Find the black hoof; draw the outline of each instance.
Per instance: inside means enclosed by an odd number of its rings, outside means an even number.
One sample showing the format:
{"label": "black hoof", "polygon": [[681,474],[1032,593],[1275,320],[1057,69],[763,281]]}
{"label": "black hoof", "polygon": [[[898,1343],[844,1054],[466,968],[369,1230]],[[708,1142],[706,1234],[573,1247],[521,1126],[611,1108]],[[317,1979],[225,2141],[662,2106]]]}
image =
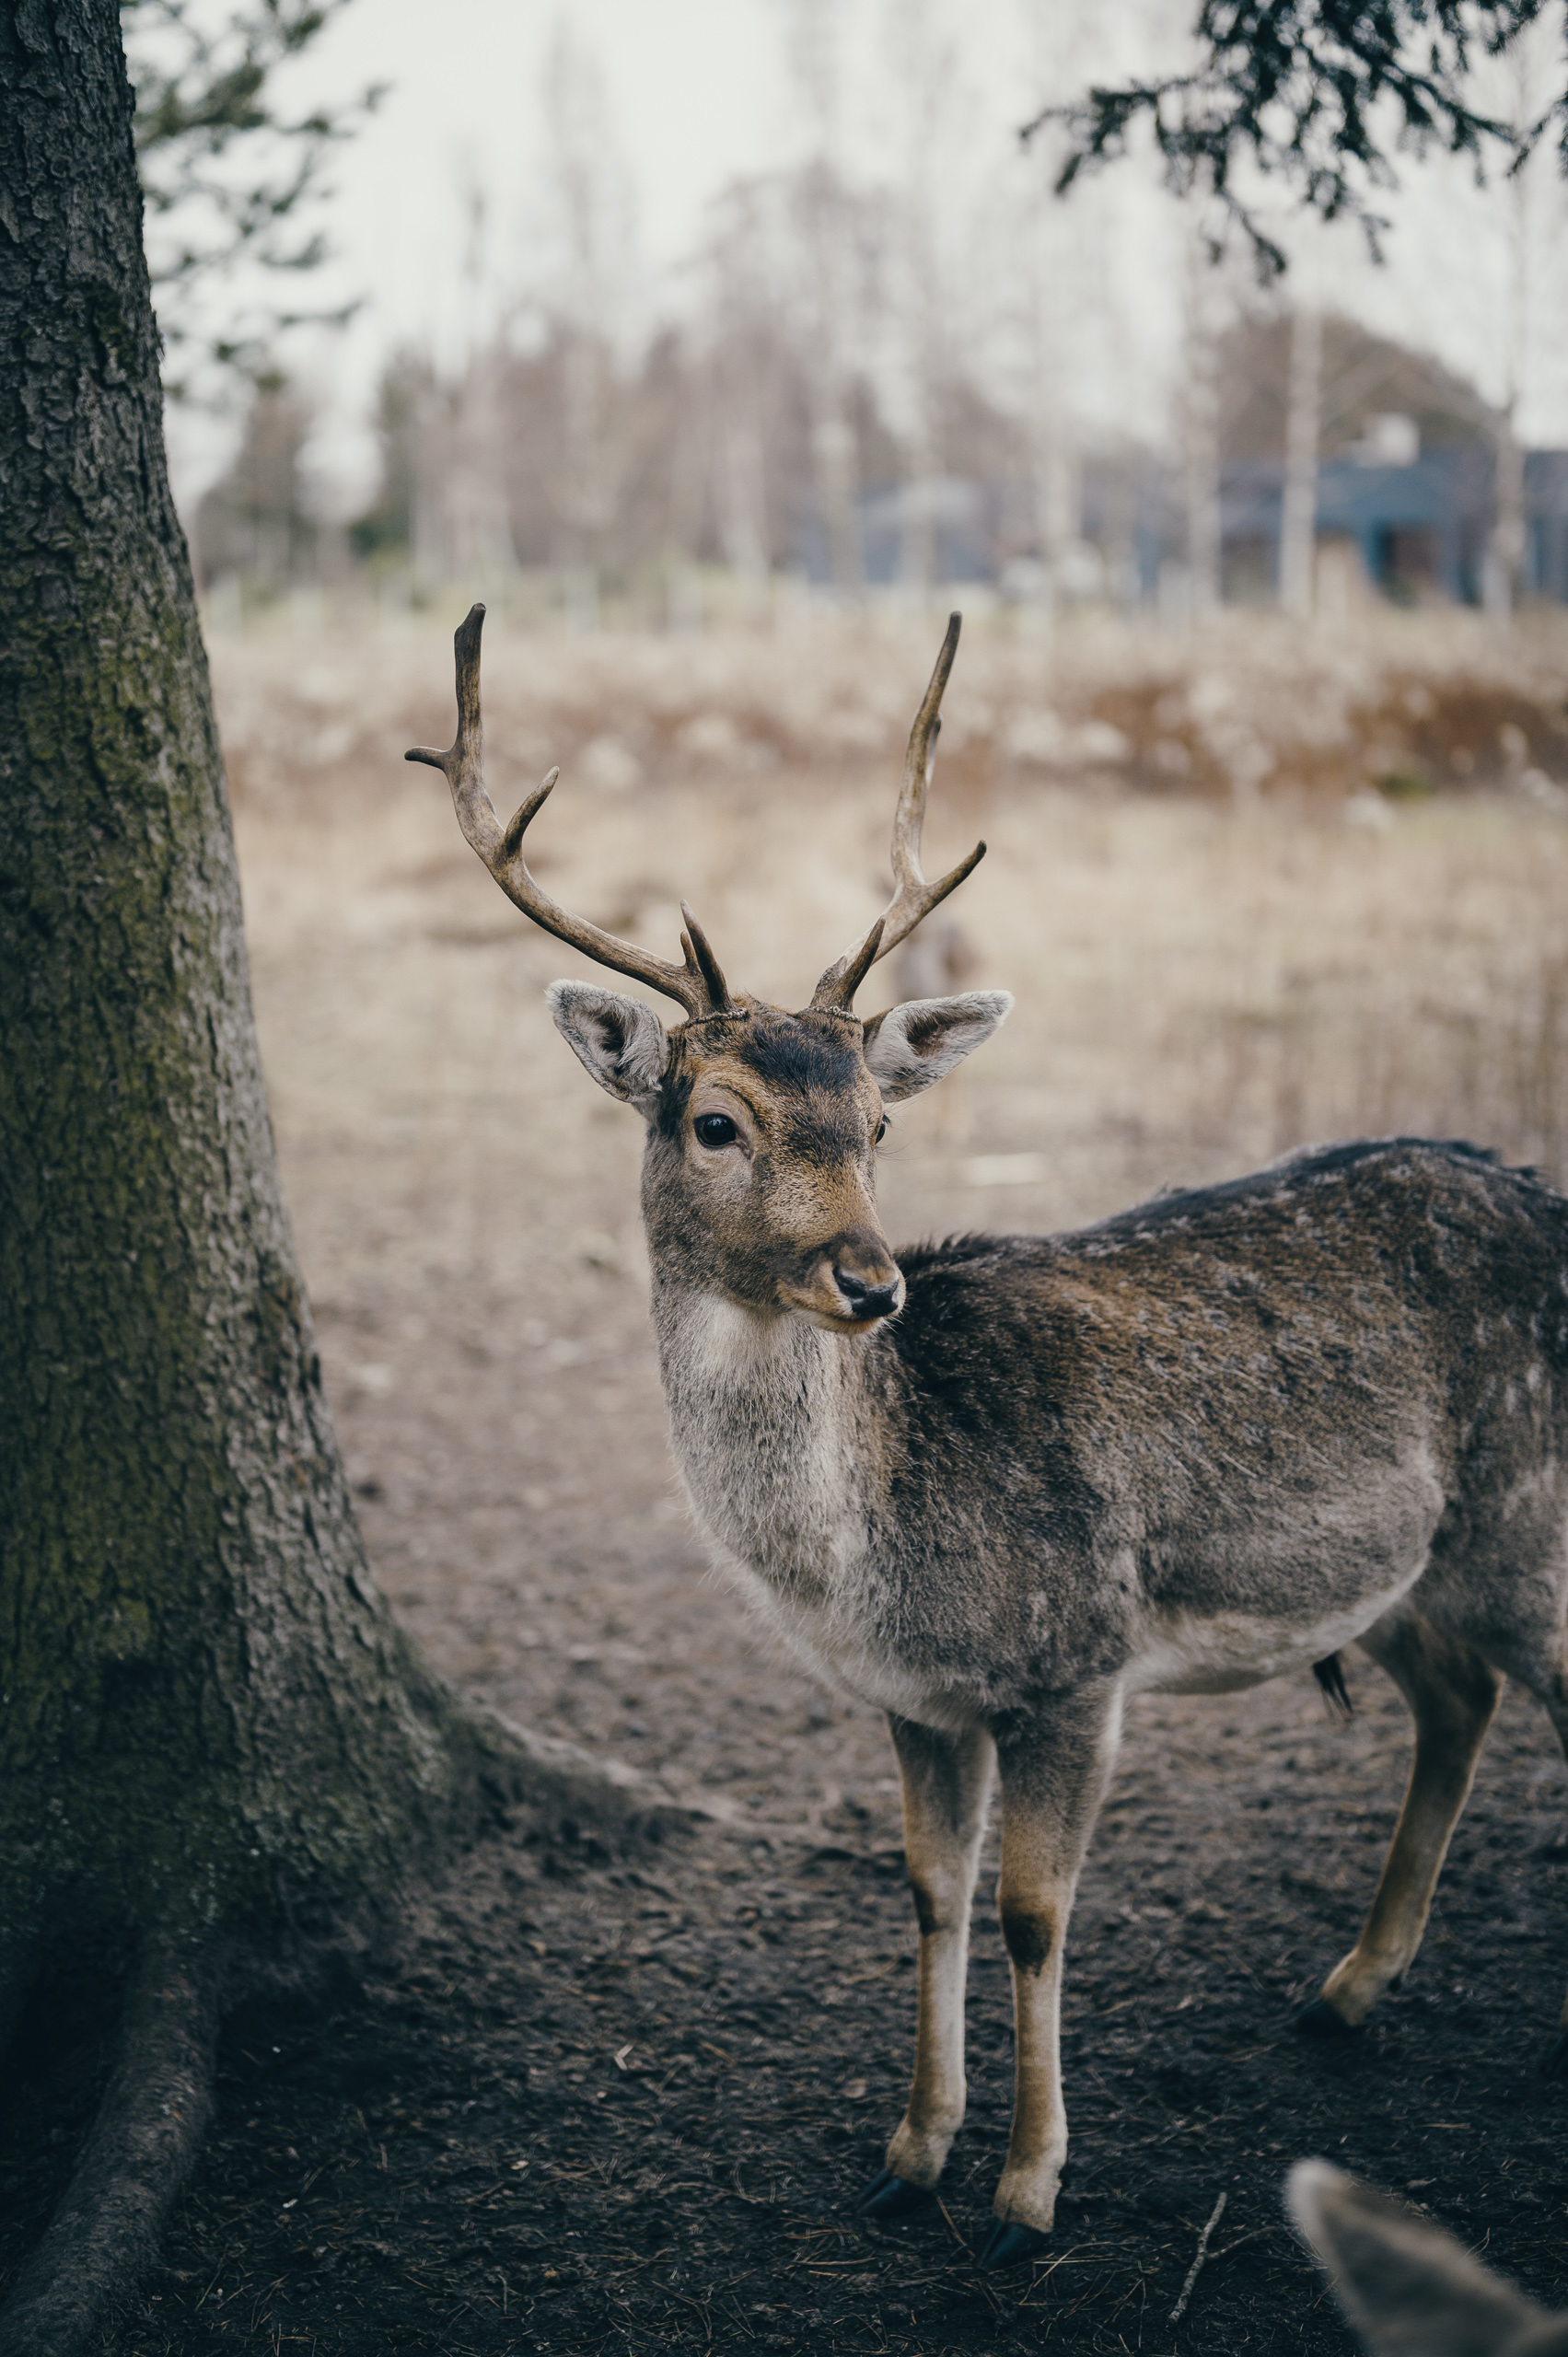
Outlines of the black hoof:
{"label": "black hoof", "polygon": [[998,2222],[993,2227],[979,2257],[978,2266],[988,2271],[1014,2267],[1043,2257],[1049,2247],[1049,2235],[1040,2230],[1026,2225]]}
{"label": "black hoof", "polygon": [[1542,2073],[1547,2079],[1558,2079],[1568,2075],[1568,2032],[1561,2032],[1551,2042],[1543,2059]]}
{"label": "black hoof", "polygon": [[861,2216],[887,2223],[909,2217],[929,2207],[935,2199],[932,2191],[900,2178],[884,2166],[865,2189],[854,2206]]}
{"label": "black hoof", "polygon": [[1329,2042],[1347,2039],[1356,2035],[1355,2029],[1324,1999],[1318,1998],[1302,2007],[1294,2017],[1294,2027],[1298,2034],[1315,2041]]}

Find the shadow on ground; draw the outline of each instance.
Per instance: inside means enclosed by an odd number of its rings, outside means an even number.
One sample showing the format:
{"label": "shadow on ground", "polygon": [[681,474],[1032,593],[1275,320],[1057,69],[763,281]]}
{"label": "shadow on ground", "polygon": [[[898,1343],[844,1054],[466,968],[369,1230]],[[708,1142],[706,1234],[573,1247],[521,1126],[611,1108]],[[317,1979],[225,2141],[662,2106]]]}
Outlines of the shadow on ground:
{"label": "shadow on ground", "polygon": [[[1409,1985],[1342,2050],[1301,2045],[1288,2021],[1356,1934],[1395,1816],[1408,1755],[1402,1710],[1376,1672],[1352,1665],[1356,1718],[1333,1727],[1308,1678],[1234,1699],[1138,1703],[1071,1933],[1063,2045],[1074,2156],[1049,2258],[1000,2280],[975,2271],[1008,2126],[1010,2035],[1006,1962],[988,1908],[977,1927],[970,2013],[971,2107],[936,2210],[902,2231],[859,2226],[851,2209],[900,2113],[912,2041],[914,1942],[886,1730],[760,1648],[690,1532],[669,1477],[635,1214],[638,1124],[591,1089],[542,1013],[541,986],[573,961],[505,909],[457,837],[437,780],[419,800],[398,755],[450,713],[446,646],[402,713],[372,701],[355,774],[293,776],[297,650],[281,641],[250,714],[219,679],[237,777],[257,1004],[281,1154],[331,1397],[378,1577],[440,1669],[513,1716],[633,1762],[666,1794],[722,1798],[740,1826],[629,1857],[533,1849],[521,1829],[453,1864],[356,1994],[313,2014],[250,2013],[226,2031],[215,2133],[118,2357],[378,2357],[381,2351],[982,2351],[1007,2339],[1077,2351],[1345,2351],[1348,2339],[1278,2207],[1288,2163],[1318,2152],[1422,2202],[1548,2304],[1563,2304],[1568,2092],[1540,2077],[1568,1966],[1564,1770],[1544,1722],[1507,1697]],[[994,856],[972,888],[981,981],[1016,988],[1019,1011],[957,1097],[909,1109],[883,1160],[891,1231],[1065,1225],[1170,1181],[1225,1176],[1299,1138],[1353,1129],[1473,1131],[1522,1154],[1561,1110],[1562,842],[1537,809],[1499,805],[1409,813],[1369,844],[1306,814],[1027,794],[984,806]],[[677,882],[760,970],[809,975],[875,905],[890,790],[816,774],[552,804],[552,888],[645,939],[669,935]],[[0,2276],[48,2216],[102,2080],[103,1979],[87,1959],[41,1993],[0,2088]],[[1186,2317],[1167,2321],[1218,2194],[1227,2205]],[[258,712],[277,720],[275,793],[243,750]],[[980,810],[945,801],[935,823],[964,849]]]}
{"label": "shadow on ground", "polygon": [[[1366,1669],[1350,1729],[1327,1726],[1313,1691],[1283,1686],[1221,1704],[1144,1703],[1134,1720],[1074,1924],[1063,2046],[1074,2146],[1050,2257],[1013,2275],[985,2279],[973,2268],[1007,2131],[1011,2038],[1005,1955],[989,1913],[979,1923],[970,1989],[970,2115],[930,2216],[899,2230],[858,2225],[850,2212],[900,2108],[912,2020],[914,1933],[894,1844],[683,1835],[630,1859],[533,1851],[519,1833],[458,1863],[359,1995],[309,2014],[254,2009],[226,2033],[217,2128],[157,2277],[116,2345],[128,2357],[238,2351],[371,2357],[377,2351],[759,2350],[981,2351],[1008,2338],[1073,2351],[1344,2351],[1347,2337],[1278,2209],[1287,2163],[1321,2152],[1424,2205],[1548,2303],[1562,2300],[1568,2091],[1540,2076],[1560,1992],[1568,1880],[1559,1771],[1533,1707],[1508,1697],[1418,1966],[1365,2035],[1327,2050],[1293,2036],[1289,2013],[1351,1938],[1390,1825],[1406,1749],[1399,1704]],[[39,2223],[94,2084],[91,1991],[63,1982],[37,2011],[0,2160],[17,2235]],[[1167,2320],[1219,2192],[1228,2204],[1187,2316]]]}

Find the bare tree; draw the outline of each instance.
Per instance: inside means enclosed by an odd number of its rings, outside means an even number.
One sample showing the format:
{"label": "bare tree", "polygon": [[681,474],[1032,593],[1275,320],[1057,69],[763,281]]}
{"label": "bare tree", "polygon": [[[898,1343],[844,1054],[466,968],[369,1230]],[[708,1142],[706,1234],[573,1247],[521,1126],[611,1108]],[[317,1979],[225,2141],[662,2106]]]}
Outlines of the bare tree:
{"label": "bare tree", "polygon": [[710,397],[714,501],[719,546],[727,564],[742,582],[754,586],[771,571],[774,554],[774,523],[770,491],[770,458],[776,462],[784,425],[780,379],[789,375],[789,356],[778,331],[777,186],[748,182],[728,189],[714,206],[703,257],[705,298],[700,337]]}
{"label": "bare tree", "polygon": [[1317,305],[1309,296],[1295,303],[1291,311],[1289,381],[1279,554],[1278,594],[1282,609],[1295,619],[1307,620],[1313,612],[1321,401],[1322,319]]}
{"label": "bare tree", "polygon": [[903,131],[894,224],[898,392],[897,434],[904,467],[899,537],[899,577],[906,588],[923,599],[936,578],[936,499],[942,470],[942,413],[947,369],[944,343],[945,303],[937,190],[943,183],[939,159],[944,122],[951,110],[958,63],[952,43],[942,37],[931,0],[896,0],[886,23],[890,83]]}
{"label": "bare tree", "polygon": [[1025,327],[1026,381],[1023,418],[1034,534],[1041,566],[1044,602],[1051,612],[1061,607],[1065,595],[1072,555],[1081,538],[1082,509],[1081,449],[1066,391],[1068,366],[1058,261],[1045,215],[1033,207],[1035,216],[1026,232]]}
{"label": "bare tree", "polygon": [[809,137],[809,161],[796,188],[801,267],[797,293],[816,484],[832,586],[844,597],[857,599],[864,586],[864,554],[858,510],[859,473],[852,401],[851,319],[854,263],[850,200],[837,167],[841,92],[837,12],[831,0],[790,0],[791,58]]}
{"label": "bare tree", "polygon": [[474,178],[464,192],[467,229],[462,273],[467,307],[462,363],[448,400],[441,484],[443,580],[460,580],[493,588],[515,569],[515,560],[506,506],[503,447],[504,344],[488,303],[489,201],[482,183]]}
{"label": "bare tree", "polygon": [[1182,479],[1190,612],[1194,620],[1202,621],[1218,608],[1222,596],[1221,437],[1218,311],[1220,296],[1212,271],[1195,238],[1189,243],[1184,367],[1180,399]]}
{"label": "bare tree", "polygon": [[[1020,405],[1034,540],[1042,569],[1042,597],[1051,610],[1067,603],[1076,586],[1075,562],[1084,552],[1086,435],[1079,403],[1086,347],[1114,298],[1090,252],[1103,264],[1104,223],[1051,203],[1051,158],[1041,142],[1020,147],[1017,292],[1025,381]],[[1031,87],[1044,92],[1073,88],[1104,27],[1041,0],[1022,0],[1024,49]]]}
{"label": "bare tree", "polygon": [[632,192],[598,61],[562,17],[548,51],[543,77],[546,195],[554,231],[555,266],[542,293],[541,307],[558,346],[562,377],[560,471],[556,498],[560,561],[564,570],[570,604],[581,622],[597,618],[601,577],[619,496],[618,366],[628,336],[632,280]]}
{"label": "bare tree", "polygon": [[[1531,331],[1537,271],[1537,167],[1544,158],[1523,153],[1500,193],[1504,209],[1506,268],[1503,343],[1504,380],[1493,423],[1495,470],[1493,524],[1483,564],[1482,597],[1486,610],[1499,622],[1510,621],[1524,586],[1527,540],[1520,412],[1529,372]],[[1538,22],[1520,31],[1504,62],[1506,120],[1519,147],[1528,145],[1531,129],[1552,97],[1556,60],[1547,41],[1548,26]]]}

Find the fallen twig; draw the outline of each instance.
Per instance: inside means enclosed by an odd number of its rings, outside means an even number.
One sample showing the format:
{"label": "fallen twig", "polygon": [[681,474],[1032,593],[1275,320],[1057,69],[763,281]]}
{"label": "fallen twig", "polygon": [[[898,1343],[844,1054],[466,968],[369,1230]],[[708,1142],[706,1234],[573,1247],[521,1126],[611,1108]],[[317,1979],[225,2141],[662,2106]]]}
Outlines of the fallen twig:
{"label": "fallen twig", "polygon": [[1167,2320],[1173,2326],[1179,2323],[1186,2311],[1195,2284],[1207,2258],[1210,2239],[1226,2206],[1227,2195],[1222,2191],[1208,2220],[1200,2235],[1194,2258],[1189,2270],[1177,2303]]}
{"label": "fallen twig", "polygon": [[1246,2245],[1276,2231],[1276,2223],[1271,2223],[1253,2229],[1237,2238],[1219,2250],[1209,2254],[1209,2263],[1217,2263]]}
{"label": "fallen twig", "polygon": [[937,2196],[936,2204],[956,2241],[966,2253],[972,2255],[970,2245],[957,2227],[944,2201]]}

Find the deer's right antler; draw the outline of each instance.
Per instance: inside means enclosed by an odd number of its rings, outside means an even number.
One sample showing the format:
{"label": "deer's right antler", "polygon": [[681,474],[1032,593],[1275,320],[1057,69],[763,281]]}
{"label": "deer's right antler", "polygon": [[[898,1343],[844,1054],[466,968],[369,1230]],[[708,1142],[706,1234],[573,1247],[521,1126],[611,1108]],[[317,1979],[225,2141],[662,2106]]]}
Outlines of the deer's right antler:
{"label": "deer's right antler", "polygon": [[410,748],[404,758],[440,769],[447,777],[462,833],[505,892],[536,923],[601,965],[642,981],[679,1003],[693,1021],[733,1006],[721,969],[689,907],[682,901],[684,964],[677,966],[622,940],[559,907],[534,879],[522,856],[522,837],[558,781],[559,769],[552,769],[503,830],[484,785],[480,689],[480,650],[485,606],[476,602],[454,635],[458,725],[454,745],[445,752],[427,747]]}

